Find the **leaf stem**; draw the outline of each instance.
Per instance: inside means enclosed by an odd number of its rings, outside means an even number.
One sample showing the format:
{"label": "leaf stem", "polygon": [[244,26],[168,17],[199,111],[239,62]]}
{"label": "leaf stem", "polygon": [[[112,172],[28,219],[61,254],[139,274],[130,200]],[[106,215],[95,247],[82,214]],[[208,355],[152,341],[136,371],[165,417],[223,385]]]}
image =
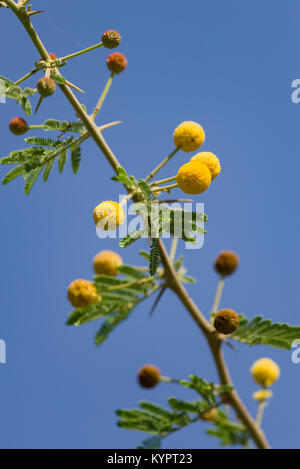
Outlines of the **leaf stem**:
{"label": "leaf stem", "polygon": [[105,86],[103,91],[95,108],[91,116],[91,119],[94,121],[96,118],[99,112],[100,111],[106,97],[111,86],[114,75],[112,72]]}
{"label": "leaf stem", "polygon": [[216,293],[215,298],[211,312],[211,313],[215,313],[218,311],[224,286],[224,276],[221,276],[218,283]]}
{"label": "leaf stem", "polygon": [[17,81],[13,84],[18,85],[36,73],[37,73],[38,70],[36,68],[32,70]]}
{"label": "leaf stem", "polygon": [[150,182],[151,187],[153,185],[157,186],[158,185],[163,184],[174,181],[177,179],[177,176],[173,176],[173,177],[163,179],[158,181],[153,181],[151,184]]}
{"label": "leaf stem", "polygon": [[178,186],[177,182],[176,184],[168,185],[169,186],[164,186],[156,188],[154,188],[153,187],[152,192],[159,192],[163,191],[166,192],[174,188],[177,188]]}
{"label": "leaf stem", "polygon": [[94,45],[79,51],[60,58],[55,60],[65,61],[77,57],[86,53],[94,50],[104,45],[103,44],[102,42],[101,42]]}
{"label": "leaf stem", "polygon": [[258,406],[257,414],[256,419],[256,423],[260,428],[262,423],[265,408],[268,404],[266,400],[261,402],[260,402]]}
{"label": "leaf stem", "polygon": [[147,182],[154,177],[154,175],[168,163],[174,155],[178,152],[180,148],[178,147],[174,149],[172,153],[168,156],[147,176],[145,180]]}

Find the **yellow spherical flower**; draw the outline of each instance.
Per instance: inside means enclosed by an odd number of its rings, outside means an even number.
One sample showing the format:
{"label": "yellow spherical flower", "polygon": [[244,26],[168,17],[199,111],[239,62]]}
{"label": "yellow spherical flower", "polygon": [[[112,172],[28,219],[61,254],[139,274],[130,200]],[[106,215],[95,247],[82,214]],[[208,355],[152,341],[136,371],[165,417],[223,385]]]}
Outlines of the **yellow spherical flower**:
{"label": "yellow spherical flower", "polygon": [[104,230],[112,230],[116,229],[116,226],[123,225],[125,217],[124,212],[121,206],[117,202],[111,201],[104,201],[95,207],[93,214],[94,219],[96,226]]}
{"label": "yellow spherical flower", "polygon": [[254,363],[251,368],[251,373],[255,381],[260,385],[267,387],[271,386],[280,376],[280,369],[276,362],[269,358],[261,358]]}
{"label": "yellow spherical flower", "polygon": [[206,165],[210,171],[211,173],[211,179],[214,180],[219,174],[221,170],[221,167],[220,162],[217,156],[210,152],[202,152],[197,154],[191,158],[191,161],[198,161]]}
{"label": "yellow spherical flower", "polygon": [[115,276],[119,274],[118,268],[122,263],[122,258],[116,253],[109,250],[105,250],[100,252],[94,257],[93,264],[96,274],[101,275]]}
{"label": "yellow spherical flower", "polygon": [[273,394],[271,390],[263,389],[262,389],[255,392],[254,392],[252,396],[255,401],[260,402],[266,401],[267,399],[271,398]]}
{"label": "yellow spherical flower", "polygon": [[71,303],[73,307],[79,308],[87,306],[92,304],[101,299],[100,295],[98,293],[96,288],[92,282],[83,279],[79,279],[73,281],[68,288],[68,298]]}
{"label": "yellow spherical flower", "polygon": [[205,134],[204,130],[201,125],[195,122],[191,121],[185,121],[180,124],[175,130],[173,135],[174,139],[175,146],[181,148],[185,152],[191,152],[197,150],[202,145],[205,140]]}
{"label": "yellow spherical flower", "polygon": [[182,189],[181,190],[187,194],[199,194],[207,190],[210,185],[211,181],[211,174],[207,166],[203,164],[198,162],[193,161],[183,165],[179,170],[176,178],[178,186]]}

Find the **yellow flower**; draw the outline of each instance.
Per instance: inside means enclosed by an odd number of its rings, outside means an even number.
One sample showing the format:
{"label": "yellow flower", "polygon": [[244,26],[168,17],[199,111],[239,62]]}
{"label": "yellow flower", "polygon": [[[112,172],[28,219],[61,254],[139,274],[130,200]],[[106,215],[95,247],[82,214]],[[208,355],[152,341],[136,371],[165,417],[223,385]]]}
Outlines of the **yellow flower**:
{"label": "yellow flower", "polygon": [[175,146],[181,148],[185,152],[191,152],[197,150],[202,145],[205,140],[205,134],[204,130],[201,125],[195,122],[191,121],[185,121],[180,124],[175,130],[173,135],[174,139]]}
{"label": "yellow flower", "polygon": [[191,158],[191,161],[198,161],[206,165],[210,171],[211,173],[211,179],[214,180],[219,174],[221,170],[221,167],[220,162],[217,156],[210,152],[202,152],[197,154]]}
{"label": "yellow flower", "polygon": [[254,363],[251,368],[251,373],[255,381],[260,385],[267,387],[271,386],[280,376],[280,369],[276,362],[269,358],[261,358]]}
{"label": "yellow flower", "polygon": [[98,293],[96,288],[92,282],[83,279],[79,279],[73,281],[68,288],[68,298],[71,303],[73,307],[79,308],[87,306],[92,304],[101,299],[100,295]]}
{"label": "yellow flower", "polygon": [[272,397],[273,394],[271,390],[263,389],[262,389],[253,393],[252,398],[258,402],[262,402]]}
{"label": "yellow flower", "polygon": [[211,174],[207,166],[203,164],[198,162],[193,161],[183,165],[179,170],[177,176],[177,183],[180,188],[184,192],[188,194],[199,194],[207,190],[211,182]]}
{"label": "yellow flower", "polygon": [[122,259],[116,252],[105,250],[100,252],[94,257],[93,264],[95,272],[99,275],[103,274],[110,276],[115,276],[119,274],[118,268],[122,263]]}
{"label": "yellow flower", "polygon": [[97,206],[94,210],[93,215],[96,226],[104,230],[112,230],[116,229],[116,226],[123,225],[125,217],[124,212],[121,206],[117,202],[111,201],[104,201]]}

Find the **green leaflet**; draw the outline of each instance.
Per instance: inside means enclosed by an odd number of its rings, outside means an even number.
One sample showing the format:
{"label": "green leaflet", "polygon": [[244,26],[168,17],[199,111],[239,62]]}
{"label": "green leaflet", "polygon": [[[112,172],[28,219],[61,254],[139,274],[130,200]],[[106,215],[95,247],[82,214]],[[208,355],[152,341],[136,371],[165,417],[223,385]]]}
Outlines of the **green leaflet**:
{"label": "green leaflet", "polygon": [[62,173],[64,169],[67,159],[67,151],[63,151],[60,155],[58,159],[58,163],[59,173]]}
{"label": "green leaflet", "polygon": [[23,165],[14,168],[6,174],[6,175],[2,180],[2,184],[5,185],[7,184],[16,178],[21,175],[26,171],[25,169],[25,165]]}
{"label": "green leaflet", "polygon": [[160,449],[161,447],[161,438],[157,436],[152,436],[154,437],[147,438],[146,440],[142,441],[141,445],[136,448],[138,449]]}
{"label": "green leaflet", "polygon": [[246,447],[250,446],[249,445],[249,439],[250,437],[246,429],[241,425],[230,421],[225,413],[218,409],[218,417],[213,423],[213,428],[207,430],[206,433],[219,439],[221,446],[231,446],[238,445]]}
{"label": "green leaflet", "polygon": [[107,338],[110,333],[114,330],[117,325],[125,320],[126,320],[129,315],[131,310],[130,309],[126,309],[123,311],[114,313],[107,317],[96,334],[94,340],[95,345],[100,346]]}
{"label": "green leaflet", "polygon": [[153,238],[155,239],[152,239],[152,244],[150,254],[150,258],[149,271],[151,276],[153,276],[156,274],[159,263],[159,241],[157,238]]}
{"label": "green leaflet", "polygon": [[48,131],[52,130],[54,131],[69,132],[78,133],[82,133],[83,129],[83,124],[81,123],[76,123],[65,121],[61,121],[53,119],[47,119],[43,124],[43,130]]}
{"label": "green leaflet", "polygon": [[272,323],[272,321],[259,316],[250,321],[242,315],[240,317],[240,323],[239,327],[235,333],[229,336],[237,341],[251,345],[255,345],[259,344],[268,345],[289,350],[292,346],[292,344],[295,339],[299,339],[300,335],[300,326],[294,326],[284,323]]}
{"label": "green leaflet", "polygon": [[53,166],[55,160],[54,159],[54,158],[50,160],[46,165],[45,170],[43,176],[44,181],[46,182],[48,179]]}
{"label": "green leaflet", "polygon": [[28,96],[34,96],[34,90],[27,87],[23,90],[20,86],[14,84],[14,82],[7,78],[0,75],[0,81],[4,82],[5,88],[5,97],[11,99],[15,100],[23,109],[26,115],[31,115],[31,110],[32,112],[30,101],[28,100]]}
{"label": "green leaflet", "polygon": [[71,156],[72,168],[75,175],[78,171],[80,166],[81,160],[81,147],[79,146],[75,146],[77,147],[71,148]]}
{"label": "green leaflet", "polygon": [[147,236],[147,229],[143,228],[134,231],[130,233],[119,242],[119,246],[122,248],[126,248],[127,247],[137,240],[143,237]]}
{"label": "green leaflet", "polygon": [[42,166],[32,170],[29,174],[26,181],[24,189],[26,195],[29,195],[33,187],[44,167],[45,166]]}

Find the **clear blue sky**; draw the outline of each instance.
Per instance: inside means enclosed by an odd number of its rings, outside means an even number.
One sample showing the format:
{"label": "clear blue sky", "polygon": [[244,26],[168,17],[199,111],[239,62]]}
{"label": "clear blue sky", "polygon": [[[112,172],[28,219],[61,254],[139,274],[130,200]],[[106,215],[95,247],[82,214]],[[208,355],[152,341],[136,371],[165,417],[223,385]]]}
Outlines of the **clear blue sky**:
{"label": "clear blue sky", "polygon": [[[129,171],[141,177],[172,150],[172,131],[182,120],[195,120],[203,125],[207,134],[204,150],[215,152],[221,159],[222,173],[209,190],[194,200],[204,202],[209,219],[204,248],[198,251],[185,251],[186,263],[198,282],[188,289],[206,315],[212,305],[217,279],[212,267],[213,260],[221,249],[234,249],[241,257],[240,269],[226,284],[222,304],[250,317],[260,314],[282,322],[300,323],[299,286],[299,138],[300,106],[291,102],[291,82],[300,76],[298,46],[300,42],[299,1],[270,1],[168,0],[147,2],[117,0],[109,2],[91,0],[84,7],[79,2],[34,0],[33,7],[47,11],[33,20],[49,51],[64,55],[98,42],[103,31],[111,28],[119,30],[124,39],[120,50],[128,57],[128,70],[116,78],[98,123],[120,119],[124,124],[106,132],[109,144]],[[136,370],[146,362],[154,363],[168,376],[187,377],[191,372],[215,381],[216,372],[204,340],[185,310],[171,293],[166,294],[153,317],[149,319],[150,301],[137,309],[99,350],[92,345],[97,323],[78,328],[64,326],[70,307],[66,299],[66,287],[73,278],[92,278],[91,260],[98,251],[109,248],[119,251],[127,263],[138,263],[136,245],[122,252],[114,240],[101,241],[96,236],[91,211],[102,199],[116,199],[118,188],[111,180],[112,171],[92,141],[84,145],[83,165],[75,177],[68,168],[62,176],[55,170],[47,183],[38,182],[31,195],[25,198],[21,178],[1,190],[1,296],[0,337],[7,342],[7,365],[0,365],[0,444],[2,448],[134,448],[146,436],[116,428],[114,410],[119,407],[134,408],[141,398],[164,404],[168,396],[195,398],[194,394],[171,385],[162,385],[151,391],[142,390],[136,383]],[[254,414],[256,408],[250,396],[256,388],[249,374],[249,366],[260,356],[269,356],[280,364],[282,375],[274,389],[275,397],[265,414],[264,427],[274,448],[299,448],[299,365],[292,364],[290,352],[259,346],[253,348],[243,345],[235,353],[228,349],[226,355],[241,395]],[[0,38],[2,46],[1,74],[15,80],[31,69],[38,55],[13,14],[2,8]],[[108,51],[100,48],[81,59],[74,59],[63,72],[87,92],[81,99],[91,111],[108,76],[105,61]],[[179,448],[216,448],[218,443],[204,435],[205,424],[200,423],[171,436],[164,447]],[[8,120],[23,113],[13,101],[0,105],[1,157],[23,146],[23,139],[8,132]],[[39,123],[48,117],[74,120],[73,111],[59,90],[53,98],[43,103],[37,116],[30,117],[30,124]],[[161,175],[171,176],[188,157],[181,152]],[[35,77],[27,84],[35,86]]]}

